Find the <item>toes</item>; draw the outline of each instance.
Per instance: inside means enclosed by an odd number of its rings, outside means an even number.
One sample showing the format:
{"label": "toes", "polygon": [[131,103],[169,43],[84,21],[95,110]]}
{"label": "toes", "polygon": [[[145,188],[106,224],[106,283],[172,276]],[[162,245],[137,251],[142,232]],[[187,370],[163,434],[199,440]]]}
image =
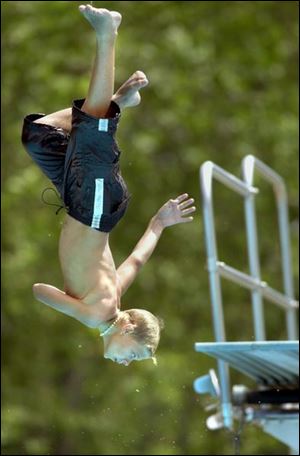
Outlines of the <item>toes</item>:
{"label": "toes", "polygon": [[146,80],[146,76],[145,73],[139,70],[138,70],[134,73],[134,77],[139,78],[145,78]]}
{"label": "toes", "polygon": [[141,88],[147,85],[148,83],[148,81],[144,79],[140,79],[138,80],[132,81],[130,85],[131,88],[136,90]]}
{"label": "toes", "polygon": [[148,81],[146,76],[145,73],[139,70],[137,70],[132,76],[132,86],[138,86],[142,87],[148,84]]}
{"label": "toes", "polygon": [[110,12],[113,18],[116,19],[120,21],[122,20],[122,16],[119,12],[113,11]]}
{"label": "toes", "polygon": [[89,17],[92,10],[92,9],[91,5],[81,5],[79,6],[79,10],[85,17]]}

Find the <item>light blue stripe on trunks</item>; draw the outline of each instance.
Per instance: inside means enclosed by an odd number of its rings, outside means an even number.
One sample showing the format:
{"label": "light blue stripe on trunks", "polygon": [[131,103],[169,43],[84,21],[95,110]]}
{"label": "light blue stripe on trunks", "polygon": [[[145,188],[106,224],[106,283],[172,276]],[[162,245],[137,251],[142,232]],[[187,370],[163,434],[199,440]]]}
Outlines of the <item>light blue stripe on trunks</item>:
{"label": "light blue stripe on trunks", "polygon": [[96,179],[95,180],[95,189],[94,204],[93,217],[91,227],[94,228],[99,229],[102,215],[103,214],[104,192],[104,179],[102,178],[98,178]]}

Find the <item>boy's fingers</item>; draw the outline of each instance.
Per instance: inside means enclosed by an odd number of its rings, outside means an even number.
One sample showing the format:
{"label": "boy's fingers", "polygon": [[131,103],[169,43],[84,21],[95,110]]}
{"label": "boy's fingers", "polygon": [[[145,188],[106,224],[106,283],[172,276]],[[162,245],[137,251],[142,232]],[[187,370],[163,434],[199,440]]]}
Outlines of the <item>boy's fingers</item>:
{"label": "boy's fingers", "polygon": [[183,223],[185,223],[192,222],[194,219],[194,217],[190,216],[192,217],[184,217],[181,219]]}
{"label": "boy's fingers", "polygon": [[196,208],[194,207],[189,208],[184,210],[182,210],[182,215],[186,215],[196,211]]}
{"label": "boy's fingers", "polygon": [[186,201],[181,204],[180,205],[180,209],[184,209],[191,204],[194,203],[194,199],[192,198],[190,198],[190,199]]}
{"label": "boy's fingers", "polygon": [[179,203],[185,200],[189,195],[186,193],[184,194],[183,194],[177,197],[176,200],[178,203]]}

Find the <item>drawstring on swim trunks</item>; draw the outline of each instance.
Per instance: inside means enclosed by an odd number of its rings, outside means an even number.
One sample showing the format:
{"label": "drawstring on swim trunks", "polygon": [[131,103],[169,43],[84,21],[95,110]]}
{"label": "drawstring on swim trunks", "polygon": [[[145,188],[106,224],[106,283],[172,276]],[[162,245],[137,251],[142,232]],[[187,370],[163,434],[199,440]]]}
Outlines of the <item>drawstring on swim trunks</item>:
{"label": "drawstring on swim trunks", "polygon": [[50,190],[54,192],[60,201],[61,199],[59,195],[56,190],[50,187],[49,187],[45,189],[44,190],[42,193],[41,198],[44,203],[48,205],[52,205],[57,207],[60,208],[56,210],[56,214],[57,216],[60,211],[60,210],[64,208],[66,209],[66,207],[65,205],[61,205],[49,202],[44,199],[44,193],[48,190]]}

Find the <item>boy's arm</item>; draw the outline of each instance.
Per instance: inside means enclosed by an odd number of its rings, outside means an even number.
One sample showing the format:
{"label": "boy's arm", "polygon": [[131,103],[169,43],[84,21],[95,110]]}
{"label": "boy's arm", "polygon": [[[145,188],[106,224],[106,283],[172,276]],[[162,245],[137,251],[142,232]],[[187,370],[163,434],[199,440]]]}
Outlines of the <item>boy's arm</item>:
{"label": "boy's arm", "polygon": [[180,223],[184,223],[192,221],[194,217],[183,217],[195,211],[195,207],[189,207],[195,201],[192,199],[187,200],[189,194],[184,194],[173,200],[172,199],[165,203],[151,220],[146,231],[136,246],[131,254],[120,266],[117,271],[119,283],[121,290],[121,296],[125,293],[135,278],[142,266],[147,262],[155,248],[162,233],[166,227]]}
{"label": "boy's arm", "polygon": [[33,293],[36,299],[41,302],[61,312],[78,320],[82,323],[88,326],[92,327],[91,324],[92,321],[88,306],[87,306],[79,300],[66,294],[66,293],[53,286],[41,283],[37,283],[33,285]]}

